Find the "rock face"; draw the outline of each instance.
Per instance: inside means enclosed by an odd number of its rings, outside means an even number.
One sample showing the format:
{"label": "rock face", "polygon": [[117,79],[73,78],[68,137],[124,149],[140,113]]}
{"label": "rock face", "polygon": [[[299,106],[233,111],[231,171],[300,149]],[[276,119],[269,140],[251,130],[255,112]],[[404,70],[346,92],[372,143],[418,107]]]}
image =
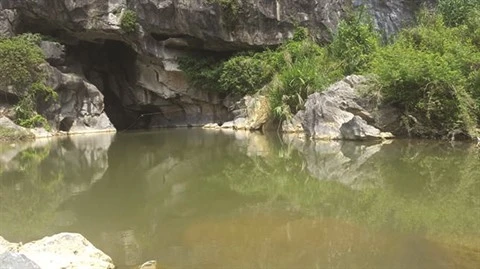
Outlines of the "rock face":
{"label": "rock face", "polygon": [[[234,110],[235,120],[226,122],[221,125],[221,128],[225,129],[248,130],[257,130],[261,129],[264,125],[270,118],[270,105],[267,97],[259,94],[255,94],[254,96],[247,95],[235,104],[233,110]],[[210,125],[206,125],[205,128],[211,128]]]}
{"label": "rock face", "polygon": [[[301,112],[303,115],[303,127],[307,135],[314,139],[335,140],[341,139],[352,140],[362,140],[384,138],[390,138],[394,136],[390,133],[384,133],[377,128],[376,114],[382,115],[382,111],[374,111],[376,106],[369,97],[362,97],[361,90],[368,86],[368,79],[364,77],[352,75],[343,80],[332,85],[322,93],[315,93],[309,96],[305,105],[305,112]],[[396,119],[400,119],[400,115],[396,115]]]}
{"label": "rock face", "polygon": [[[108,1],[94,0],[71,1],[63,0],[42,1],[32,0],[0,0],[0,35],[8,36],[19,32],[37,32],[60,40],[65,46],[47,41],[41,44],[50,65],[50,74],[62,99],[59,106],[51,105],[44,108],[55,128],[66,129],[71,125],[71,131],[111,130],[108,120],[118,129],[167,127],[172,126],[199,126],[211,122],[221,123],[234,119],[224,101],[224,96],[199,90],[189,86],[175,59],[193,50],[224,51],[241,50],[280,44],[292,36],[296,25],[309,27],[319,41],[329,40],[339,20],[347,10],[363,4],[374,19],[378,27],[388,35],[396,31],[406,22],[410,21],[420,4],[431,1],[389,0],[342,1],[326,0],[312,1],[277,0],[273,1],[257,0],[233,1],[228,5],[224,1],[192,0],[112,0]],[[137,31],[128,34],[119,26],[126,9],[134,11],[138,18]],[[256,129],[263,120],[262,114],[252,122],[245,122],[245,128]]]}
{"label": "rock face", "polygon": [[38,241],[31,242],[19,247],[16,253],[13,249],[7,251],[0,256],[0,268],[5,269],[35,269],[39,268],[44,269],[75,269],[79,268],[92,269],[112,269],[115,267],[112,263],[111,258],[96,248],[81,235],[72,233],[61,233],[50,237],[46,237]]}

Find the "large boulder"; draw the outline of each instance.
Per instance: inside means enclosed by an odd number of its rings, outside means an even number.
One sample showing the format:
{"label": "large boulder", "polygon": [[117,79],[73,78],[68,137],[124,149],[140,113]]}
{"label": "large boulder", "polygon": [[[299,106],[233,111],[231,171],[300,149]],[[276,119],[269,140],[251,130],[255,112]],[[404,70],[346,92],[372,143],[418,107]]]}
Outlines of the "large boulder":
{"label": "large boulder", "polygon": [[115,268],[110,257],[96,248],[80,234],[70,233],[60,233],[50,237],[46,237],[40,240],[28,243],[20,247],[19,254],[22,254],[37,264],[41,269],[75,269],[79,268],[90,269],[111,269]]}
{"label": "large boulder", "polygon": [[[336,140],[340,139],[359,140],[386,138],[394,137],[391,133],[383,132],[378,127],[376,119],[377,115],[381,114],[376,105],[372,103],[372,99],[365,92],[369,84],[368,78],[361,76],[352,75],[332,85],[323,92],[310,95],[306,101],[303,119],[303,127],[307,135],[314,139]],[[400,119],[400,113],[393,118]]]}

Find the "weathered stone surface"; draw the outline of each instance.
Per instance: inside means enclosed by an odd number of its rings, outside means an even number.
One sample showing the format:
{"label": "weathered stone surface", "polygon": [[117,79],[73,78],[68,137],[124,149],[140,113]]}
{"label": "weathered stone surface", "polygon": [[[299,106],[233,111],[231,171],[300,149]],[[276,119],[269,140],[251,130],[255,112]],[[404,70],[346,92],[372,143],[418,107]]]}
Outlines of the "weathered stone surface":
{"label": "weathered stone surface", "polygon": [[60,233],[50,237],[46,237],[40,240],[28,243],[24,245],[20,248],[19,253],[24,255],[36,263],[43,269],[75,269],[79,268],[92,269],[112,269],[115,267],[112,263],[111,258],[101,251],[97,249],[80,234],[68,233]]}
{"label": "weathered stone surface", "polygon": [[304,111],[299,111],[295,116],[290,119],[284,120],[281,127],[283,133],[303,133],[304,131],[302,124],[304,119]]}
{"label": "weathered stone surface", "polygon": [[65,46],[57,42],[45,41],[41,41],[40,43],[40,47],[45,55],[45,59],[53,66],[57,66],[62,65],[65,63]]}
{"label": "weathered stone surface", "polygon": [[[319,40],[329,39],[331,31],[349,7],[364,4],[379,28],[389,34],[398,30],[403,24],[411,19],[421,3],[432,1],[427,0],[414,2],[406,0],[392,1],[371,0],[365,1],[341,1],[327,0],[315,1],[303,0],[299,1],[287,0],[265,1],[254,0],[238,1],[238,12],[235,16],[231,10],[205,0],[200,1],[182,0],[153,0],[131,1],[121,0],[109,1],[87,0],[74,2],[63,0],[44,1],[28,0],[21,1],[13,0],[1,0],[1,5],[6,9],[17,9],[36,20],[46,20],[50,24],[60,28],[83,32],[82,34],[89,38],[95,38],[103,33],[119,38],[117,33],[122,33],[120,26],[120,19],[127,5],[137,13],[142,29],[139,34],[151,35],[164,44],[170,46],[179,47],[183,46],[220,50],[279,44],[292,36],[295,26],[299,24],[309,27]],[[147,47],[144,42],[138,47]]]}
{"label": "weathered stone surface", "polygon": [[3,253],[2,254],[0,250],[0,269],[43,269],[40,267],[34,262],[24,255],[22,254],[9,251],[7,251]]}
{"label": "weathered stone surface", "polygon": [[[329,140],[346,139],[359,140],[385,138],[393,137],[387,133],[382,133],[376,126],[375,116],[369,110],[373,111],[376,107],[372,102],[368,96],[362,96],[361,90],[367,86],[368,82],[367,78],[353,75],[348,77],[343,80],[332,85],[322,93],[315,93],[309,96],[305,105],[305,113],[303,121],[303,127],[308,136],[314,139],[324,139]],[[377,115],[382,112],[376,111]]]}
{"label": "weathered stone surface", "polygon": [[257,130],[262,129],[263,125],[270,119],[270,107],[268,99],[266,96],[256,94],[252,96],[248,95],[245,96],[235,103],[231,109],[234,111],[235,119],[232,121],[225,122],[221,127],[226,129],[231,128],[241,130]]}
{"label": "weathered stone surface", "polygon": [[384,134],[378,129],[372,126],[367,124],[367,122],[358,116],[354,116],[351,120],[345,123],[340,127],[340,131],[343,139],[350,140],[364,140],[380,138],[393,138],[393,135],[389,134]]}
{"label": "weathered stone surface", "polygon": [[18,20],[18,16],[17,12],[13,10],[5,9],[2,10],[1,3],[0,5],[0,37],[8,37],[14,35],[14,31]]}
{"label": "weathered stone surface", "polygon": [[74,133],[97,132],[110,132],[116,130],[108,118],[104,111],[104,97],[97,87],[78,75],[70,73],[63,73],[56,68],[49,65],[43,65],[44,69],[48,75],[47,84],[53,88],[59,95],[57,100],[45,104],[40,110],[47,118],[52,123],[52,127],[59,130]]}

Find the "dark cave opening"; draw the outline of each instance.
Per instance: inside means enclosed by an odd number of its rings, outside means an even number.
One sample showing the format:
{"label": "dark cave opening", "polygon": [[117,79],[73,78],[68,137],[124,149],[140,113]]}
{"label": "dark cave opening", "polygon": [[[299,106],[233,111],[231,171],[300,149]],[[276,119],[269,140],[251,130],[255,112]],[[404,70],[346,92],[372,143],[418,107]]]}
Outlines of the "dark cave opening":
{"label": "dark cave opening", "polygon": [[131,88],[135,86],[137,77],[135,65],[138,54],[126,44],[120,41],[110,40],[102,40],[98,42],[93,42],[81,41],[74,45],[67,45],[67,60],[71,66],[77,65],[90,83],[94,84],[104,95],[105,112],[114,126],[119,130],[134,129],[144,128],[148,125],[146,117],[142,117],[142,113],[149,113],[135,104]]}

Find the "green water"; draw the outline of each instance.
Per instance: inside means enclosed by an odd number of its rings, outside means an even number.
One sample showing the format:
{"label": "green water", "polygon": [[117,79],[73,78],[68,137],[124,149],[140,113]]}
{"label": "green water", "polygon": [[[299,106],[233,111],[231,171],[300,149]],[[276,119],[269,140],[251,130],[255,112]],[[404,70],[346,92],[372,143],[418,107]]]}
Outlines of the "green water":
{"label": "green water", "polygon": [[394,141],[382,144],[366,144],[350,142],[313,142],[294,137],[281,137],[239,132],[229,133],[191,129],[175,129],[144,133],[129,133],[93,135],[40,141],[28,144],[0,145],[0,234],[8,240],[25,242],[60,232],[78,232],[113,258],[115,264],[121,268],[131,268],[147,260],[156,259],[163,268],[393,268],[480,268],[480,149],[475,144],[428,141]]}

